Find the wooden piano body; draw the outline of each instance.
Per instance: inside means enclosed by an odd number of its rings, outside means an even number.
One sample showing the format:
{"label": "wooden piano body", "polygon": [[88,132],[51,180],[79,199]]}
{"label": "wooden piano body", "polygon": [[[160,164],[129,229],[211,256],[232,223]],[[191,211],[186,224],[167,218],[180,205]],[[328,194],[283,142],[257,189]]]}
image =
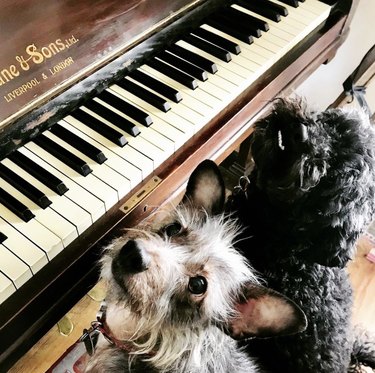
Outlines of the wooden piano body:
{"label": "wooden piano body", "polygon": [[[0,26],[4,40],[0,60],[0,160],[5,159],[17,149],[34,138],[112,84],[144,64],[160,52],[205,22],[206,17],[232,3],[224,0],[175,0],[171,2],[160,0],[99,1],[95,3],[83,1],[53,1],[39,0],[32,3],[22,0],[16,2],[4,1],[0,7]],[[125,226],[133,226],[147,217],[154,208],[165,203],[182,190],[190,173],[201,160],[208,158],[221,162],[251,134],[251,122],[266,109],[273,98],[292,89],[320,65],[333,57],[348,31],[348,26],[357,1],[344,0],[333,6],[328,18],[313,30],[223,107],[196,133],[128,193],[13,294],[0,304],[0,371],[5,371],[51,327],[97,281],[98,273],[96,264],[101,248]],[[138,202],[130,208],[126,202],[130,199]]]}

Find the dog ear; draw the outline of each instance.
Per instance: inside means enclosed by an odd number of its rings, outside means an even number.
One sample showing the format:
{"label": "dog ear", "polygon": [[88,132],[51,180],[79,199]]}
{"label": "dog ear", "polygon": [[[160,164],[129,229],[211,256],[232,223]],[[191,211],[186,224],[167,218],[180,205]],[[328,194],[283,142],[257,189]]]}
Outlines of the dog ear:
{"label": "dog ear", "polygon": [[237,314],[227,322],[226,329],[227,333],[234,339],[242,339],[252,337],[268,337],[295,334],[306,329],[307,323],[305,314],[295,303],[288,298],[277,292],[262,286],[252,284],[245,287],[242,299],[240,299],[236,305]]}
{"label": "dog ear", "polygon": [[223,178],[217,165],[213,161],[205,160],[198,165],[189,178],[185,194],[182,200],[182,203],[189,203],[198,208],[203,208],[210,214],[217,214],[223,211],[225,199],[225,188]]}

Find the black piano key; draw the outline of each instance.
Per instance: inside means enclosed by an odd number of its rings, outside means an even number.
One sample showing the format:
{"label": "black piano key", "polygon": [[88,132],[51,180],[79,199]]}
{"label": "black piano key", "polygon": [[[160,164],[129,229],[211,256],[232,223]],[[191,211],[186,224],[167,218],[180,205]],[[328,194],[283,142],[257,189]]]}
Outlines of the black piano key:
{"label": "black piano key", "polygon": [[1,163],[0,164],[0,176],[16,189],[19,191],[40,207],[44,209],[48,207],[52,203],[45,194],[31,184],[13,171]]}
{"label": "black piano key", "polygon": [[230,62],[232,59],[231,54],[227,51],[194,35],[191,34],[184,37],[183,40],[196,47],[212,55],[225,62]]}
{"label": "black piano key", "polygon": [[0,187],[0,203],[1,203],[10,210],[16,215],[24,221],[27,222],[34,218],[35,216],[30,210],[29,208],[19,201],[6,191]]}
{"label": "black piano key", "polygon": [[128,142],[124,135],[118,131],[107,125],[98,119],[86,112],[81,109],[78,109],[73,112],[70,115],[101,135],[115,144],[121,146],[121,147],[125,146]]}
{"label": "black piano key", "polygon": [[299,0],[279,0],[279,1],[291,6],[297,8],[299,6],[298,1]]}
{"label": "black piano key", "polygon": [[153,122],[151,116],[147,113],[133,105],[125,101],[113,94],[106,90],[97,96],[97,97],[120,111],[126,115],[127,115],[144,126],[149,127]]}
{"label": "black piano key", "polygon": [[269,24],[263,20],[248,14],[240,11],[237,9],[230,7],[229,6],[227,14],[234,17],[241,22],[243,22],[251,24],[255,26],[261,30],[266,32],[269,31]]}
{"label": "black piano key", "polygon": [[[266,1],[262,1],[253,0],[255,1],[241,0],[236,0],[235,4],[236,3],[244,8],[254,12],[267,18],[271,20],[276,22],[280,22],[281,21],[281,17],[283,14],[278,10],[271,5],[275,4],[270,2],[269,1],[270,5],[267,4]],[[283,7],[286,11],[286,16],[287,14],[287,8]]]}
{"label": "black piano key", "polygon": [[168,52],[163,52],[156,56],[159,59],[170,64],[175,67],[192,76],[202,81],[206,81],[208,78],[207,72],[197,66],[194,65]]}
{"label": "black piano key", "polygon": [[259,26],[251,20],[248,15],[233,8],[228,7],[219,14],[226,23],[232,27],[237,28],[237,29],[254,36],[258,38],[261,36],[261,30]]}
{"label": "black piano key", "polygon": [[91,100],[85,103],[85,107],[86,107],[102,117],[120,129],[124,130],[125,132],[134,137],[136,137],[140,132],[137,126],[125,118],[106,107],[94,100]]}
{"label": "black piano key", "polygon": [[239,45],[221,36],[202,28],[195,29],[192,33],[228,51],[237,55],[241,52],[241,49]]}
{"label": "black piano key", "polygon": [[150,88],[167,98],[177,103],[181,101],[182,99],[181,93],[173,88],[158,80],[153,77],[146,74],[139,70],[135,70],[129,74],[130,77]]}
{"label": "black piano key", "polygon": [[83,139],[62,126],[58,124],[56,124],[51,127],[50,131],[57,136],[84,154],[91,159],[100,164],[104,163],[107,159],[107,158],[100,149],[97,148]]}
{"label": "black piano key", "polygon": [[125,78],[117,82],[117,85],[131,93],[147,102],[151,105],[155,107],[164,112],[171,110],[170,104],[163,98],[153,93],[133,82]]}
{"label": "black piano key", "polygon": [[217,72],[217,67],[215,63],[205,58],[180,46],[175,44],[176,45],[169,46],[168,51],[176,55],[181,58],[186,60],[191,63],[203,69],[208,72],[213,74]]}
{"label": "black piano key", "polygon": [[198,86],[197,80],[191,76],[155,58],[149,61],[148,60],[148,65],[158,71],[173,79],[189,88],[193,90],[197,88]]}
{"label": "black piano key", "polygon": [[235,38],[248,44],[252,44],[253,42],[253,38],[251,35],[247,34],[245,35],[241,32],[236,29],[234,29],[230,26],[221,22],[221,21],[214,17],[210,17],[205,20],[205,21],[208,25],[217,29]]}
{"label": "black piano key", "polygon": [[238,2],[240,2],[244,4],[251,3],[255,4],[262,8],[263,9],[269,9],[273,11],[278,13],[280,16],[284,16],[284,17],[288,16],[288,9],[284,6],[280,4],[275,3],[269,0],[254,0],[250,2],[247,0],[238,0]]}
{"label": "black piano key", "polygon": [[63,147],[44,135],[42,134],[33,140],[35,143],[48,152],[73,169],[83,176],[86,176],[92,172],[92,170],[87,163],[69,151],[63,148]]}
{"label": "black piano key", "polygon": [[289,13],[287,8],[285,6],[278,4],[275,3],[269,0],[255,0],[255,1],[260,3],[264,6],[262,7],[267,7],[276,11],[282,16],[286,17]]}
{"label": "black piano key", "polygon": [[[230,9],[226,8],[225,10],[220,13],[216,14],[214,17],[222,23],[244,35],[244,37],[251,36],[258,38],[261,36],[261,30],[256,26],[254,26],[245,21],[241,19],[234,18],[234,16],[230,14]],[[245,15],[242,12],[241,15]]]}
{"label": "black piano key", "polygon": [[7,238],[7,237],[4,233],[0,232],[0,244],[4,242]]}
{"label": "black piano key", "polygon": [[59,195],[62,195],[68,191],[67,186],[58,178],[33,161],[23,154],[17,151],[16,151],[8,156],[9,159],[27,172],[49,188],[54,191]]}

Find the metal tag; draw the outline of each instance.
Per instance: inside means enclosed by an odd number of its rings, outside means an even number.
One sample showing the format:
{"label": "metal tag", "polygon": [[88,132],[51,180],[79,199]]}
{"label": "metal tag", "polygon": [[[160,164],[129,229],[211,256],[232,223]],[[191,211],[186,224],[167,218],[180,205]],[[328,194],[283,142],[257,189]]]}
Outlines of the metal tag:
{"label": "metal tag", "polygon": [[162,179],[157,176],[153,176],[139,191],[131,197],[127,201],[125,204],[120,207],[120,210],[124,212],[126,214],[128,214],[138,206],[141,202],[143,200],[161,183]]}
{"label": "metal tag", "polygon": [[94,354],[96,345],[97,343],[100,332],[95,328],[91,328],[88,330],[89,329],[84,329],[79,341],[84,343],[87,353],[91,356]]}

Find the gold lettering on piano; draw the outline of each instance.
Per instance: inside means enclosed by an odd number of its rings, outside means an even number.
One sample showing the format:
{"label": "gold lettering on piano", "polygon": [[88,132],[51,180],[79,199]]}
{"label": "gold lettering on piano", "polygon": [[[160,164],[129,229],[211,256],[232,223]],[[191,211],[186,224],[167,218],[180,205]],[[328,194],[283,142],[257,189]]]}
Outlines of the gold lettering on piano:
{"label": "gold lettering on piano", "polygon": [[19,87],[8,93],[4,96],[4,98],[6,102],[10,102],[20,96],[26,93],[27,92],[40,84],[40,81],[36,78],[33,79],[23,84]]}
{"label": "gold lettering on piano", "polygon": [[61,71],[65,69],[74,63],[74,61],[72,57],[69,57],[63,61],[60,62],[49,69],[49,71],[51,75],[55,75]]}
{"label": "gold lettering on piano", "polygon": [[[10,82],[14,79],[19,77],[23,71],[29,71],[33,65],[38,65],[47,61],[47,60],[68,49],[80,40],[73,35],[63,41],[60,37],[47,45],[39,46],[34,43],[30,44],[25,47],[24,53],[15,56],[16,62],[10,64],[6,67],[0,67],[0,87]],[[69,61],[69,58],[65,59]]]}
{"label": "gold lettering on piano", "polygon": [[16,66],[15,65],[11,65],[7,68],[5,68],[0,71],[0,86],[5,84],[16,77],[20,75],[20,73]]}

